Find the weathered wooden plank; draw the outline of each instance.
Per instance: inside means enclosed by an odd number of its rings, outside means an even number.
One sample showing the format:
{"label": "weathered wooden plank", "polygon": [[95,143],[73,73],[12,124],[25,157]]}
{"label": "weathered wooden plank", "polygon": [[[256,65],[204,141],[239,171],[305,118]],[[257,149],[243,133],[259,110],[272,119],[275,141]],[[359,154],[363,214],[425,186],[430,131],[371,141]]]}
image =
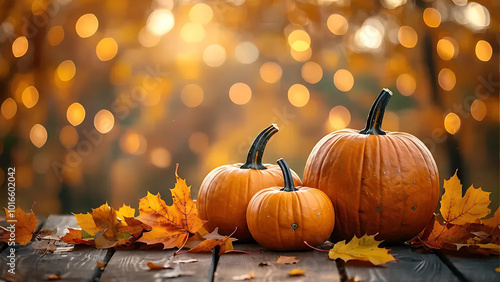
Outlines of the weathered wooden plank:
{"label": "weathered wooden plank", "polygon": [[[101,281],[160,281],[176,275],[177,272],[182,274],[178,277],[174,281],[208,281],[209,273],[212,262],[212,253],[202,253],[198,254],[184,253],[174,256],[174,250],[145,250],[136,249],[132,250],[116,250],[104,270],[101,277]],[[173,269],[155,270],[149,270],[147,263],[152,262],[161,265],[169,265]],[[197,262],[189,263],[174,263],[177,261],[187,260],[196,258]]]}
{"label": "weathered wooden plank", "polygon": [[432,253],[423,252],[423,250],[415,250],[405,246],[389,246],[392,254],[397,261],[388,262],[385,266],[380,266],[376,267],[367,262],[349,261],[345,263],[345,269],[349,278],[356,278],[363,282],[368,281],[458,281],[458,279],[446,265],[442,262],[438,256]]}
{"label": "weathered wooden plank", "polygon": [[495,271],[496,268],[500,267],[500,260],[498,256],[472,256],[468,255],[467,257],[461,256],[451,253],[446,253],[445,256],[466,279],[470,281],[500,281],[500,272]]}
{"label": "weathered wooden plank", "polygon": [[[36,216],[36,217],[38,221],[37,227],[35,229],[35,233],[39,232],[41,229],[46,220],[46,218],[41,216]],[[8,227],[9,225],[5,219],[5,216],[1,216],[0,219],[0,226],[4,227]],[[4,242],[0,242],[0,253],[6,249],[8,245],[8,244]]]}
{"label": "weathered wooden plank", "polygon": [[[290,281],[340,281],[340,278],[335,261],[329,259],[327,254],[323,252],[313,251],[291,252],[280,252],[264,251],[257,254],[228,253],[221,256],[218,264],[215,279],[217,281],[233,281],[233,277],[254,272],[256,281],[280,281],[290,279]],[[261,251],[261,247],[255,244],[236,244],[235,249],[253,252],[257,252]],[[296,256],[300,261],[295,264],[277,264],[276,261],[279,256]],[[306,276],[292,277],[289,276],[290,269],[306,269]],[[258,266],[262,262],[269,262],[269,266]]]}
{"label": "weathered wooden plank", "polygon": [[[16,259],[15,266],[15,275],[8,274],[7,255],[11,252],[9,247],[0,254],[0,277],[22,281],[32,281],[45,280],[50,275],[60,275],[63,281],[67,280],[90,281],[100,274],[100,269],[96,266],[98,261],[106,262],[107,250],[101,250],[90,247],[85,247],[77,246],[72,252],[54,253],[46,252],[34,249],[35,240],[24,246],[16,245],[15,250]],[[63,235],[65,227],[77,227],[75,217],[70,215],[66,216],[50,215],[41,230],[49,229],[47,230],[58,229],[57,237]],[[68,244],[61,242],[55,242],[59,246],[68,246]]]}

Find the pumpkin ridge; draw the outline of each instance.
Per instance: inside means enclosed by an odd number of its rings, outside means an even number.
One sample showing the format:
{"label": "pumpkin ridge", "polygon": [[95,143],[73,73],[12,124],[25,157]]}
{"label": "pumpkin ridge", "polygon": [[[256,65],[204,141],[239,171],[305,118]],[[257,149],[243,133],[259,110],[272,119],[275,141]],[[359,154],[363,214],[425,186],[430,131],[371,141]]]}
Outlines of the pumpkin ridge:
{"label": "pumpkin ridge", "polygon": [[366,138],[364,139],[363,150],[361,154],[361,159],[362,157],[361,163],[360,178],[359,183],[360,183],[359,187],[360,191],[358,199],[358,215],[357,232],[358,234],[361,233],[361,214],[359,211],[361,207],[361,198],[362,196],[361,192],[363,185],[363,180],[362,182],[363,176],[364,166],[365,162],[364,160],[365,158],[364,153],[365,155],[365,151],[367,144],[368,138]]}
{"label": "pumpkin ridge", "polygon": [[[406,202],[407,192],[404,192],[403,200],[402,205],[401,211],[400,211],[402,216],[401,217],[400,225],[398,229],[398,230],[402,230],[401,229],[403,222],[405,222],[407,209],[405,209],[406,205]],[[393,140],[390,138],[388,138],[389,141],[394,149],[394,151],[397,157],[398,163],[398,171],[401,171],[401,161],[396,147],[394,144]],[[399,172],[398,175],[400,180],[399,182],[401,188],[403,185],[403,178],[401,174],[401,172]]]}

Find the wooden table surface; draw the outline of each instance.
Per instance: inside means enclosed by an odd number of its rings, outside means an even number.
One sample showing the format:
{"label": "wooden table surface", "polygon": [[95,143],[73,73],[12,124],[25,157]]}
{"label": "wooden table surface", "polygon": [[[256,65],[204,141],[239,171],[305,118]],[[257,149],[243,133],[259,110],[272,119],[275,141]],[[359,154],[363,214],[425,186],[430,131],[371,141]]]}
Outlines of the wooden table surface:
{"label": "wooden table surface", "polygon": [[[265,251],[255,244],[235,244],[235,249],[261,253],[252,254],[232,253],[217,257],[211,253],[201,254],[184,253],[174,256],[174,250],[102,250],[86,246],[76,246],[74,250],[69,252],[51,253],[35,249],[36,239],[25,246],[16,245],[16,275],[8,274],[7,257],[9,250],[6,244],[1,245],[0,266],[0,280],[15,281],[46,281],[52,275],[59,275],[62,281],[159,281],[173,279],[177,281],[233,281],[235,277],[254,272],[255,276],[254,281],[427,281],[500,281],[500,273],[495,271],[500,262],[498,256],[482,257],[462,257],[440,252],[428,252],[421,249],[411,249],[405,246],[390,246],[393,255],[398,261],[389,262],[384,266],[376,267],[368,263],[352,261],[347,262],[330,260],[325,252],[312,251],[294,252],[279,252]],[[70,215],[51,215],[46,219],[40,218],[38,230],[57,229],[59,235],[64,234],[66,227],[77,227],[75,218]],[[296,256],[300,261],[292,265],[277,264],[276,260],[279,255]],[[146,264],[150,262],[173,265],[173,269],[157,270],[149,270]],[[289,277],[289,271],[294,268],[307,270],[305,276]],[[197,259],[195,263],[174,263],[188,259]],[[98,261],[107,265],[102,268],[97,267]],[[62,242],[55,242],[59,246],[70,246]],[[262,262],[269,262],[269,266],[258,266]],[[180,273],[184,274],[176,278],[171,278]]]}

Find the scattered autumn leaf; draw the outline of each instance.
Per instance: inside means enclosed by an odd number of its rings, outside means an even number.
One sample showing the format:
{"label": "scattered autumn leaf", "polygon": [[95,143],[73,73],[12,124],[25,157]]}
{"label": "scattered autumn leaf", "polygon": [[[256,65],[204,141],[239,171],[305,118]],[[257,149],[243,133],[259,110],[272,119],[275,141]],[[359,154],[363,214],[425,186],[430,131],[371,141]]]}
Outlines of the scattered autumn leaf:
{"label": "scattered autumn leaf", "polygon": [[41,240],[43,241],[38,241],[38,242],[34,244],[33,248],[37,250],[40,250],[48,252],[55,252],[53,251],[57,250],[57,246],[55,245],[53,240]]}
{"label": "scattered autumn leaf", "polygon": [[97,263],[97,267],[100,268],[104,268],[106,265],[107,264],[99,261]]}
{"label": "scattered autumn leaf", "polygon": [[152,227],[151,231],[144,233],[138,242],[143,242],[147,244],[153,244],[162,243],[165,249],[176,247],[182,248],[186,242],[190,234],[194,234],[201,228],[204,223],[198,216],[196,207],[191,198],[191,192],[185,181],[178,176],[176,168],[176,186],[171,190],[173,202],[172,206],[167,206],[165,202],[161,199],[160,194],[154,195],[148,192],[147,196],[141,199],[139,203],[139,210],[140,214],[136,219]]}
{"label": "scattered autumn leaf", "polygon": [[277,259],[276,263],[281,264],[295,264],[301,260],[294,256],[279,256]]}
{"label": "scattered autumn leaf", "polygon": [[67,243],[72,244],[79,244],[94,245],[94,241],[93,238],[89,238],[85,239],[83,238],[84,236],[82,230],[78,229],[68,228],[69,232],[64,235],[60,240]]}
{"label": "scattered autumn leaf", "polygon": [[494,228],[498,228],[500,225],[500,208],[497,208],[496,212],[495,212],[493,217],[487,219],[481,220],[481,224],[482,223],[486,225]]}
{"label": "scattered autumn leaf", "polygon": [[381,242],[374,239],[376,235],[366,235],[366,234],[360,238],[354,236],[350,242],[346,244],[345,240],[336,243],[333,248],[329,252],[329,258],[333,260],[339,258],[345,261],[353,260],[370,261],[372,264],[377,265],[385,264],[386,262],[395,260],[391,254],[389,249],[381,248],[378,247]]}
{"label": "scattered autumn leaf", "polygon": [[201,242],[196,246],[190,249],[189,252],[194,253],[210,252],[214,247],[218,245],[220,246],[219,255],[221,255],[229,251],[234,250],[232,242],[238,240],[227,236],[220,235],[218,232],[218,228],[215,228],[212,232],[202,237],[206,240]]}
{"label": "scattered autumn leaf", "polygon": [[456,225],[463,225],[467,223],[473,222],[477,219],[481,219],[492,211],[487,207],[490,203],[489,196],[491,193],[482,191],[481,187],[476,189],[472,186],[468,188],[464,197],[462,197],[462,186],[456,172],[449,180],[444,180],[444,193],[441,200],[441,205],[440,212],[446,222]]}
{"label": "scattered autumn leaf", "polygon": [[[24,245],[31,241],[33,235],[36,228],[38,224],[38,221],[32,209],[29,214],[24,212],[21,208],[17,207],[14,211],[5,209],[7,223],[11,225],[6,228],[2,227],[0,228],[4,231],[2,235],[1,233],[0,241],[9,242],[11,237],[10,235],[14,228],[15,234],[15,242]],[[12,227],[14,222],[16,228]]]}
{"label": "scattered autumn leaf", "polygon": [[254,278],[255,278],[255,273],[253,272],[250,273],[237,276],[233,276],[232,279],[232,280],[239,281],[250,280]]}
{"label": "scattered autumn leaf", "polygon": [[150,270],[157,270],[168,269],[172,269],[172,267],[168,265],[164,266],[166,265],[162,265],[155,263],[151,262],[147,262],[147,265]]}
{"label": "scattered autumn leaf", "polygon": [[177,260],[172,262],[175,264],[181,264],[194,263],[199,261],[196,259],[187,259],[185,260]]}
{"label": "scattered autumn leaf", "polygon": [[305,275],[306,271],[305,269],[292,269],[289,273],[290,276],[301,276]]}
{"label": "scattered autumn leaf", "polygon": [[47,276],[47,280],[60,280],[62,277],[60,275],[56,274],[51,274]]}

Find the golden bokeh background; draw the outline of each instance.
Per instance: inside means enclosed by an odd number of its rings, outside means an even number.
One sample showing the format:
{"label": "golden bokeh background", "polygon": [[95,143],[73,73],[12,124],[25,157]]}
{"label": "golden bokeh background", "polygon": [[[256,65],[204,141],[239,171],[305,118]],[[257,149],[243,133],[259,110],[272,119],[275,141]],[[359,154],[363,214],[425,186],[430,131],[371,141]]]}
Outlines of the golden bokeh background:
{"label": "golden bokeh background", "polygon": [[[465,189],[472,184],[492,193],[492,201],[498,206],[499,190],[499,87],[498,61],[499,3],[493,0],[391,0],[369,1],[360,0],[274,1],[240,0],[213,1],[135,0],[0,0],[0,186],[6,187],[7,167],[16,167],[17,204],[26,210],[33,205],[37,214],[84,212],[107,201],[115,208],[125,203],[135,206],[148,190],[168,197],[175,180],[175,164],[180,163],[179,174],[190,184],[194,195],[206,174],[219,165],[244,161],[249,146],[258,132],[272,123],[277,123],[281,130],[269,143],[264,160],[273,163],[280,157],[285,157],[293,169],[301,175],[307,158],[315,143],[327,133],[348,127],[362,129],[371,103],[383,86],[395,92],[384,119],[383,130],[408,132],[420,138],[433,153],[440,171],[441,183],[458,169]],[[5,205],[6,195],[2,195],[0,204]]]}

